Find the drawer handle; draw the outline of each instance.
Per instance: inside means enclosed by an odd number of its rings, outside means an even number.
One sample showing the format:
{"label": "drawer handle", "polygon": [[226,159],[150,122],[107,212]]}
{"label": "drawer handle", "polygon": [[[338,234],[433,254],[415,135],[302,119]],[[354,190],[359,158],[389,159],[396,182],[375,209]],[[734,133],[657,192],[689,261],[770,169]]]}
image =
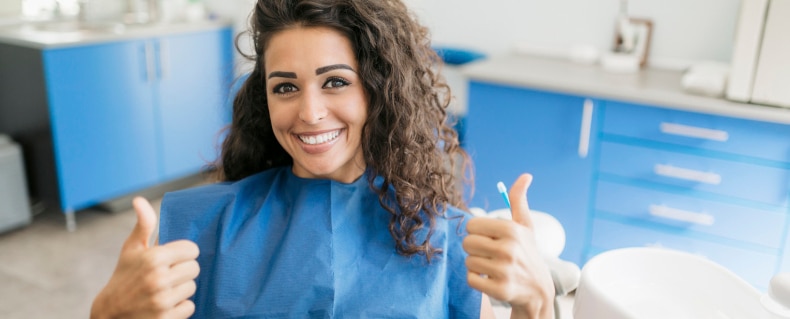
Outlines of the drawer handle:
{"label": "drawer handle", "polygon": [[724,131],[678,124],[661,122],[660,125],[660,132],[667,134],[688,137],[704,139],[715,141],[724,142],[728,140],[729,136],[728,132]]}
{"label": "drawer handle", "polygon": [[580,132],[579,145],[578,150],[578,154],[580,158],[586,158],[588,154],[590,141],[591,128],[592,122],[593,108],[594,106],[592,100],[586,98],[583,105],[583,111]]}
{"label": "drawer handle", "polygon": [[721,182],[721,176],[718,174],[709,172],[705,172],[663,164],[656,164],[654,167],[654,172],[656,175],[679,179],[699,182],[714,185],[719,185]]}
{"label": "drawer handle", "polygon": [[154,50],[153,46],[150,42],[146,42],[144,48],[145,48],[146,74],[147,82],[153,82],[155,78],[156,67],[155,64]]}
{"label": "drawer handle", "polygon": [[696,224],[706,226],[710,226],[714,224],[715,220],[714,216],[708,214],[689,211],[668,207],[664,205],[650,205],[649,209],[649,213],[651,216]]}

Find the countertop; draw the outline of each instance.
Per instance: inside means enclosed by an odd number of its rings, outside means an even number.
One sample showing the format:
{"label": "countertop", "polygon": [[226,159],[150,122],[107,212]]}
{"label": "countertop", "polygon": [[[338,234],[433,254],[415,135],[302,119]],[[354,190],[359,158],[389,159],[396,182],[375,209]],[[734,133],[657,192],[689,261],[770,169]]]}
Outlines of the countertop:
{"label": "countertop", "polygon": [[583,64],[575,63],[565,59],[517,54],[493,57],[468,64],[462,68],[462,72],[470,79],[551,91],[594,98],[614,100],[733,117],[785,124],[790,124],[790,109],[777,107],[735,102],[720,98],[705,97],[684,92],[681,86],[682,71],[646,68],[637,73],[625,74],[612,73],[604,70],[598,65]]}
{"label": "countertop", "polygon": [[0,43],[4,43],[39,49],[48,49],[127,40],[191,32],[195,32],[220,29],[232,25],[227,21],[212,21],[208,20],[196,22],[160,23],[142,24],[125,24],[117,23],[98,26],[94,25],[90,28],[77,28],[75,22],[52,22],[61,23],[65,26],[60,30],[55,27],[41,28],[42,23],[24,23],[0,25]]}

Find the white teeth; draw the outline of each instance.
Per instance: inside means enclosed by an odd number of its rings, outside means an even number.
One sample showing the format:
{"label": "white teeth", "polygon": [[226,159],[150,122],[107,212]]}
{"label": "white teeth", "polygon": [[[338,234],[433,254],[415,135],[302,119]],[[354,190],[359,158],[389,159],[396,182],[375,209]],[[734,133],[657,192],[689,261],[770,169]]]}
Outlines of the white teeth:
{"label": "white teeth", "polygon": [[338,137],[340,130],[329,132],[318,135],[305,137],[306,136],[298,136],[301,141],[307,144],[314,145],[321,144],[332,141]]}

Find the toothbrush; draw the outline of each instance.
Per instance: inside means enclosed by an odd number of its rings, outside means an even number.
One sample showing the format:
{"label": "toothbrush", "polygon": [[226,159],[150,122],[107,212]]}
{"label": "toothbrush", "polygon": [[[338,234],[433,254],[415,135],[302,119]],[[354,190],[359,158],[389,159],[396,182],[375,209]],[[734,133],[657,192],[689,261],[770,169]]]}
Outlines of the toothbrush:
{"label": "toothbrush", "polygon": [[511,209],[510,201],[509,200],[506,186],[505,185],[503,182],[499,181],[497,184],[497,188],[500,193],[502,196],[509,210],[510,209]]}

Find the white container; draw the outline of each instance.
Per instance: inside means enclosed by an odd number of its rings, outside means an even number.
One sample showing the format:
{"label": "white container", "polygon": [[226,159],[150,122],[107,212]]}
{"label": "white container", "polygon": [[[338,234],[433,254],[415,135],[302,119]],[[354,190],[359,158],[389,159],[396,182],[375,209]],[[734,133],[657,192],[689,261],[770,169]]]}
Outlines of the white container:
{"label": "white container", "polygon": [[6,135],[0,135],[0,233],[16,228],[30,224],[32,218],[31,215],[21,151],[20,147],[14,143]]}

